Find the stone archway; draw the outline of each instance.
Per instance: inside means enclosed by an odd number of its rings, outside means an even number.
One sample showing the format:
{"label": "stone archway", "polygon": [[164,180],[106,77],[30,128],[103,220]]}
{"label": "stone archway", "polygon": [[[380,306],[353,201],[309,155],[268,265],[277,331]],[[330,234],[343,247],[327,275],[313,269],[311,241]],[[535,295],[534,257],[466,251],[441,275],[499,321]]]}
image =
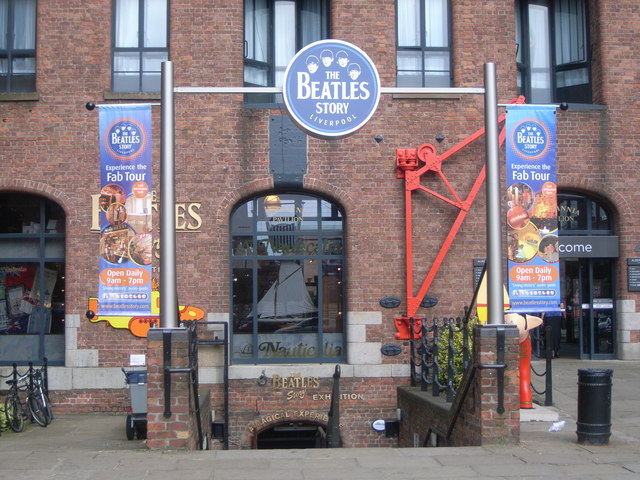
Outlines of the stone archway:
{"label": "stone archway", "polygon": [[271,425],[255,434],[254,441],[254,449],[292,449],[321,448],[325,446],[326,433],[326,426],[319,423],[301,420],[290,420]]}

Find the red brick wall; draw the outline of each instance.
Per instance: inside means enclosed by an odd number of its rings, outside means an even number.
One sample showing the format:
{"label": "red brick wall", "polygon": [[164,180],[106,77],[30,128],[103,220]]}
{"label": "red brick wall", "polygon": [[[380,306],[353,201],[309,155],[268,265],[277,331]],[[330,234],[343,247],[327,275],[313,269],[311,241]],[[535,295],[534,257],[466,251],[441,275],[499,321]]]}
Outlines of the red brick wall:
{"label": "red brick wall", "polygon": [[[111,1],[66,2],[38,2],[37,85],[39,101],[7,102],[0,96],[0,190],[38,193],[59,202],[67,214],[66,283],[66,312],[81,316],[77,348],[98,350],[100,366],[127,366],[130,353],[145,353],[146,343],[127,332],[84,320],[87,298],[96,294],[98,271],[98,234],[91,232],[91,196],[100,190],[96,111],[86,111],[85,102],[127,102],[110,94]],[[381,311],[378,301],[386,295],[405,295],[403,182],[395,178],[395,150],[433,143],[441,154],[483,126],[483,97],[409,99],[383,95],[377,112],[364,128],[347,139],[326,141],[308,138],[308,169],[304,186],[341,204],[346,210],[347,311]],[[216,313],[229,311],[228,218],[233,206],[242,199],[268,190],[274,184],[268,168],[268,116],[285,112],[244,109],[242,95],[176,95],[176,165],[177,202],[201,201],[203,224],[200,232],[178,234],[178,292],[180,301]],[[636,1],[591,0],[590,5],[592,28],[594,101],[605,106],[602,110],[558,112],[558,188],[586,191],[611,204],[620,241],[617,294],[620,299],[639,300],[638,293],[627,291],[625,257],[635,257],[640,199],[637,192],[638,104],[629,86],[638,85],[640,64],[636,38],[640,17]],[[174,63],[176,86],[238,86],[242,85],[243,1],[213,2],[180,0],[171,2],[171,58]],[[484,62],[496,62],[500,103],[516,97],[513,1],[452,0],[454,86],[480,86]],[[365,49],[378,66],[383,86],[395,86],[395,59],[394,2],[334,0],[331,11],[331,36],[353,42]],[[484,193],[482,189],[429,291],[441,301],[429,315],[459,315],[472,296],[472,259],[485,256]],[[426,195],[414,195],[415,284],[417,288],[432,263],[457,212],[455,208]],[[446,162],[443,169],[457,191],[465,196],[485,157],[482,139]],[[403,314],[404,307],[383,311],[383,324],[366,328],[368,341],[394,342],[393,318]],[[76,403],[77,408],[94,408],[96,402],[84,392],[55,392],[59,405]],[[156,106],[153,115],[154,178],[158,181],[160,112]],[[104,409],[119,409],[122,392],[113,391],[113,398],[98,400]],[[394,407],[390,394],[384,393],[378,406],[381,415]],[[382,359],[385,364],[405,362],[406,354]],[[638,343],[638,330],[631,331],[631,342]],[[381,144],[373,140],[376,134],[384,135]],[[435,141],[438,134],[445,135],[441,144]],[[436,182],[433,188],[444,191]]]}
{"label": "red brick wall", "polygon": [[[400,424],[399,447],[414,447],[433,446],[433,439],[430,434],[437,434],[437,446],[474,446],[496,444],[518,444],[520,437],[519,347],[516,328],[509,326],[505,329],[504,355],[503,360],[506,367],[502,372],[503,398],[502,406],[499,401],[500,389],[500,370],[489,368],[494,365],[501,364],[498,358],[497,328],[493,326],[477,326],[474,330],[474,349],[472,365],[479,366],[470,380],[468,394],[464,396],[456,396],[453,403],[446,403],[443,397],[433,397],[430,391],[422,392],[419,387],[398,388],[398,405],[402,412],[402,420]],[[457,407],[461,401],[459,417],[455,418]],[[451,435],[446,438],[451,427]],[[463,391],[462,384],[458,390]]]}

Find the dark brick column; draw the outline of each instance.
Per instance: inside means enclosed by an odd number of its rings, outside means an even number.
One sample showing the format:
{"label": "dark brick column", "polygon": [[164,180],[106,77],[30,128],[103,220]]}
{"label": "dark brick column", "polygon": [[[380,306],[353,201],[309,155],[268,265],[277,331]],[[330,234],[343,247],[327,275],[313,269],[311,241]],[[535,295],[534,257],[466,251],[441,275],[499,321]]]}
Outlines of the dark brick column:
{"label": "dark brick column", "polygon": [[[456,397],[453,403],[446,403],[445,397],[433,397],[430,391],[424,392],[418,387],[398,387],[398,407],[403,411],[398,446],[403,447],[419,447],[433,444],[428,432],[437,433],[440,446],[473,446],[495,444],[518,444],[520,439],[519,351],[517,327],[510,325],[498,326],[479,326],[474,329],[474,354],[473,361],[477,368],[473,377],[465,377],[465,382],[469,382],[467,397]],[[504,334],[504,347],[503,354],[499,356],[497,339],[500,329]],[[490,367],[504,363],[507,367],[503,370]],[[446,438],[451,427],[450,436]],[[459,389],[464,390],[464,384]]]}
{"label": "dark brick column", "polygon": [[171,368],[189,368],[189,346],[187,330],[179,329],[151,329],[148,334],[147,355],[148,382],[147,389],[147,447],[151,449],[192,449],[190,442],[191,433],[190,404],[190,386],[188,373],[174,373],[170,375],[170,416],[165,418],[164,357],[164,351],[165,333],[170,338]]}
{"label": "dark brick column", "polygon": [[[520,443],[520,404],[519,381],[519,356],[518,329],[511,325],[490,326],[486,325],[476,327],[474,331],[474,352],[476,364],[480,366],[476,374],[476,381],[474,382],[475,414],[466,420],[477,424],[472,429],[477,437],[476,445],[505,443],[512,444]],[[504,363],[507,365],[502,378],[504,395],[502,403],[503,412],[499,411],[499,394],[500,371],[489,368],[482,368],[483,365],[494,365],[499,363],[497,348],[497,331],[503,327],[505,334]]]}

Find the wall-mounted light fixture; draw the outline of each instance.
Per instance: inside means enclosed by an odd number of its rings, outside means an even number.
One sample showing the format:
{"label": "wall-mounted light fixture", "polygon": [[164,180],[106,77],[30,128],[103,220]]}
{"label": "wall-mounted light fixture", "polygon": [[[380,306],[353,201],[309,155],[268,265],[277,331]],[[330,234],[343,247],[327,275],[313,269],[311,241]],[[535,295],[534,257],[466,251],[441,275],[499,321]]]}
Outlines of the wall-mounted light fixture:
{"label": "wall-mounted light fixture", "polygon": [[264,369],[257,381],[258,386],[262,386],[266,385],[268,379],[266,375]]}
{"label": "wall-mounted light fixture", "polygon": [[277,195],[267,195],[264,200],[264,206],[266,210],[276,210],[280,208],[281,208],[281,200],[279,196]]}

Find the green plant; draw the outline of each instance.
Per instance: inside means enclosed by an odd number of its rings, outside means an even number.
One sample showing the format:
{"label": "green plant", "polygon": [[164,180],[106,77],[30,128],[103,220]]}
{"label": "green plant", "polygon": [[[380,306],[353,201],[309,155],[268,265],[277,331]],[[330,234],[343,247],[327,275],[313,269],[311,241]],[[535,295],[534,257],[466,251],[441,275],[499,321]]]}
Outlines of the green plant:
{"label": "green plant", "polygon": [[[464,373],[464,359],[463,355],[464,341],[464,334],[461,320],[460,323],[454,321],[453,336],[453,347],[455,351],[453,361],[453,385],[454,391],[458,389]],[[443,387],[447,385],[449,354],[449,340],[452,330],[448,326],[449,319],[443,325],[439,323],[438,338],[438,346],[439,344],[438,359],[439,373],[438,380]],[[473,329],[479,322],[477,315],[469,318],[466,327],[468,334],[469,359],[471,359],[471,354],[473,346]]]}

